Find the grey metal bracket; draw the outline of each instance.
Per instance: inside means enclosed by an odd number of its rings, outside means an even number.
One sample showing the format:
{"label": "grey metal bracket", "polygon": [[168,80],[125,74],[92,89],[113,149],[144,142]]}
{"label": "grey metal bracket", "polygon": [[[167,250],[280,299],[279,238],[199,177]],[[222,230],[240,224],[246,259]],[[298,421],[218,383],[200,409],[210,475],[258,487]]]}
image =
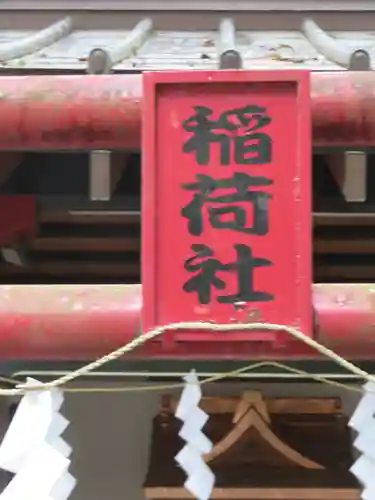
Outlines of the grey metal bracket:
{"label": "grey metal bracket", "polygon": [[88,57],[87,68],[87,73],[94,75],[98,75],[109,74],[111,73],[112,66],[112,62],[109,53],[105,50],[101,48],[94,48],[90,53]]}
{"label": "grey metal bracket", "polygon": [[219,30],[219,69],[242,69],[243,65],[243,61],[242,57],[240,53],[236,47],[236,32],[234,22],[232,19],[229,18],[221,20]]}
{"label": "grey metal bracket", "polygon": [[237,50],[232,49],[225,52],[221,54],[220,55],[219,69],[242,69],[243,65],[242,57],[241,56]]}
{"label": "grey metal bracket", "polygon": [[353,52],[350,57],[349,64],[349,70],[354,71],[371,71],[371,56],[366,50],[362,49],[358,49]]}

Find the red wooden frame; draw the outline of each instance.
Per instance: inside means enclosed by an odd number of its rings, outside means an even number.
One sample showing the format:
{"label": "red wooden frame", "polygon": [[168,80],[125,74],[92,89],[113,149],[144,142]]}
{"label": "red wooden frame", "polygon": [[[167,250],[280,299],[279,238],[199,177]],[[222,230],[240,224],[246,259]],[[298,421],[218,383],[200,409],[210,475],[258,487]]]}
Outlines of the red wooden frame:
{"label": "red wooden frame", "polygon": [[[54,285],[50,286],[30,285],[0,286],[0,361],[24,360],[21,362],[47,360],[51,361],[92,360],[102,356],[139,336],[141,331],[142,289],[141,285]],[[313,285],[313,303],[318,319],[317,340],[348,359],[365,360],[375,360],[374,325],[374,285],[342,284]],[[127,355],[126,360],[182,359],[187,360],[221,360],[248,359],[262,360],[325,359],[302,342],[288,343],[277,347],[269,343],[234,342],[230,344],[222,342],[177,342],[172,350],[167,350],[161,342],[148,342]]]}
{"label": "red wooden frame", "polygon": [[[0,76],[0,91],[7,99],[0,99],[0,150],[37,150],[118,149],[139,149],[141,132],[141,108],[148,119],[149,113],[143,103],[142,74],[117,74],[113,75],[50,75]],[[310,100],[312,119],[313,147],[372,147],[375,142],[375,121],[371,119],[375,113],[375,73],[371,71],[317,71],[311,73],[311,91]]]}
{"label": "red wooden frame", "polygon": [[[160,321],[156,304],[164,302],[164,297],[160,297],[157,288],[158,249],[157,244],[157,222],[160,210],[157,198],[158,169],[157,152],[157,132],[159,128],[157,121],[157,111],[158,107],[157,92],[164,86],[199,84],[226,84],[237,85],[252,83],[276,84],[280,86],[291,84],[296,85],[296,97],[298,141],[298,151],[296,155],[299,160],[294,180],[295,184],[290,194],[299,200],[300,213],[295,225],[296,242],[298,246],[297,256],[298,280],[285,286],[296,287],[300,289],[296,295],[298,314],[293,324],[311,335],[312,312],[311,283],[311,177],[310,173],[311,151],[311,121],[310,112],[309,71],[195,71],[193,72],[144,73],[144,83],[142,154],[142,273],[143,295],[142,327],[144,331],[167,321]],[[235,336],[231,334],[230,338],[211,334],[199,334],[199,340],[210,341],[214,340],[237,341],[250,340],[249,335],[241,334],[239,329],[239,334]],[[196,334],[180,333],[174,336],[174,340],[183,341],[198,340]],[[255,336],[252,333],[251,340],[275,340],[274,334],[262,334]],[[196,321],[206,319],[193,317],[180,319],[182,321]],[[182,303],[177,298],[175,304],[170,304],[173,309]],[[271,313],[273,320],[275,315]]]}

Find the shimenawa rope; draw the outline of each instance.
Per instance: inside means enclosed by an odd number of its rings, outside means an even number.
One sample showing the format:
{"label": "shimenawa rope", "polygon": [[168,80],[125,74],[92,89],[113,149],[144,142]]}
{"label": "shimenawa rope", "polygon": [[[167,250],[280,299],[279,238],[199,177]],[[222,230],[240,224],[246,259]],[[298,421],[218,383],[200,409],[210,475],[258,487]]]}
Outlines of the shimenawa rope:
{"label": "shimenawa rope", "polygon": [[[0,396],[10,396],[19,395],[31,390],[44,390],[62,387],[66,384],[99,368],[106,364],[119,358],[131,351],[151,340],[167,332],[172,331],[176,332],[182,330],[209,331],[215,333],[222,333],[234,331],[238,331],[240,325],[236,324],[221,324],[197,322],[180,322],[158,327],[137,337],[130,342],[106,355],[82,367],[52,381],[39,385],[30,385],[26,386],[22,383],[13,389],[0,389]],[[241,330],[246,331],[269,331],[286,333],[314,349],[322,355],[328,358],[337,364],[361,378],[367,381],[375,382],[375,377],[366,372],[328,348],[311,338],[305,335],[296,328],[284,325],[265,323],[252,323],[250,324],[241,324]],[[210,382],[224,377],[221,375],[215,377],[211,377]],[[346,387],[343,383],[338,385]]]}

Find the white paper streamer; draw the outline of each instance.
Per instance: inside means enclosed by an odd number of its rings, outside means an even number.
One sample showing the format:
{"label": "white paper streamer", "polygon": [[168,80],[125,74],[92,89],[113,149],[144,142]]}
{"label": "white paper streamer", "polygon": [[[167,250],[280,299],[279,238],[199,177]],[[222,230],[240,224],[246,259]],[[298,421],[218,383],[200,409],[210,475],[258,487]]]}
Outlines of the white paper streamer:
{"label": "white paper streamer", "polygon": [[[5,489],[0,495],[0,500],[66,500],[75,486],[76,481],[68,471],[72,449],[61,437],[70,422],[59,413],[63,400],[63,393],[59,388],[46,391],[30,391],[23,396],[19,404],[9,427],[0,446],[0,467],[7,471],[16,474]],[[26,384],[33,385],[41,384],[40,382],[29,378]]]}
{"label": "white paper streamer", "polygon": [[358,435],[354,442],[354,447],[362,454],[353,465],[350,470],[354,476],[358,479],[363,488],[361,495],[362,500],[375,500],[375,383],[369,382],[363,386],[364,393],[349,423],[350,427],[357,431]]}
{"label": "white paper streamer", "polygon": [[198,406],[202,396],[200,385],[196,374],[193,369],[184,379],[185,383],[178,406],[176,410],[176,417],[183,422],[179,435],[187,443],[184,447],[177,455],[175,459],[187,476],[184,486],[193,496],[199,500],[209,500],[215,483],[215,476],[204,460],[203,456],[212,450],[212,442],[203,434],[202,429],[208,419],[208,415]]}

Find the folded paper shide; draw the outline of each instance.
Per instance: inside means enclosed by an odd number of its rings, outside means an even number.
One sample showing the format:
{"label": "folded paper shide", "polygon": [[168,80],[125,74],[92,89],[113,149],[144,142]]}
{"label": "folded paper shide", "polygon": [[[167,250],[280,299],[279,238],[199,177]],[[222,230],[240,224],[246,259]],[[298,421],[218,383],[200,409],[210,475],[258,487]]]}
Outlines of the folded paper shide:
{"label": "folded paper shide", "polygon": [[[0,496],[0,500],[67,500],[76,484],[76,480],[69,472],[72,449],[61,436],[70,423],[60,412],[64,399],[63,389],[53,388],[35,390],[35,386],[44,384],[29,377],[24,387],[26,391],[17,407],[16,411],[0,446],[0,468],[15,475]],[[176,457],[176,461],[186,473],[187,477],[184,486],[197,500],[209,500],[215,481],[214,474],[205,462],[203,456],[212,450],[212,442],[203,434],[202,430],[209,416],[199,406],[202,395],[198,377],[193,369],[184,379],[185,383],[176,412],[176,417],[184,422],[179,435],[187,443]],[[27,386],[34,388],[27,391]]]}
{"label": "folded paper shide", "polygon": [[[71,462],[70,457],[73,449],[62,439],[61,435],[70,423],[60,412],[64,399],[63,392],[59,389],[39,390],[28,391],[22,398],[8,429],[0,446],[0,468],[15,474],[5,489],[0,495],[0,500],[67,500],[76,484],[76,480],[68,471]],[[28,377],[26,385],[34,386],[41,383]]]}
{"label": "folded paper shide", "polygon": [[204,455],[208,453],[212,450],[212,442],[203,434],[202,429],[206,423],[209,417],[199,406],[202,395],[201,389],[196,372],[193,370],[184,378],[185,384],[175,415],[175,416],[184,423],[178,435],[187,443],[177,455],[175,459],[179,466],[183,469],[187,476],[184,486],[197,500],[209,500],[215,483],[215,477],[212,471],[204,460]]}
{"label": "folded paper shide", "polygon": [[353,444],[354,446],[361,454],[357,461],[353,465],[350,470],[362,485],[361,500],[374,500],[375,496],[375,382],[369,381],[363,387],[364,393],[349,423],[349,427],[355,430],[358,434]]}

